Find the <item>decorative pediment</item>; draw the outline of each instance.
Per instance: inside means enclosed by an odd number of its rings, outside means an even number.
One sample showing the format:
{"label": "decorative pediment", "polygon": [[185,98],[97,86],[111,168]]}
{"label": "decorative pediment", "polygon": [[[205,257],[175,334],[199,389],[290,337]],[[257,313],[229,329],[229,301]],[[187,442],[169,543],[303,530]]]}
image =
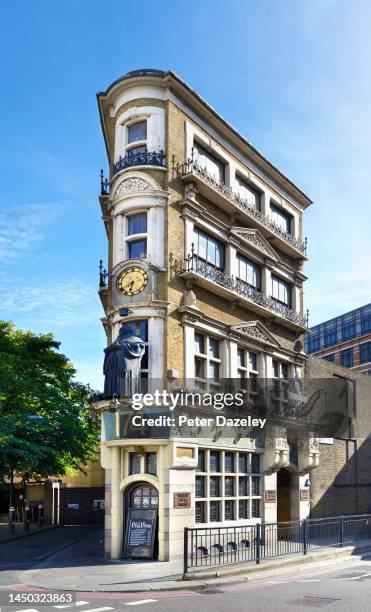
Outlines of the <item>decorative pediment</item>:
{"label": "decorative pediment", "polygon": [[230,326],[230,331],[236,332],[240,335],[248,337],[254,340],[263,344],[278,348],[280,345],[274,337],[264,326],[260,321],[249,321],[249,322],[234,324]]}
{"label": "decorative pediment", "polygon": [[262,253],[266,257],[267,257],[276,262],[279,262],[279,258],[275,251],[268,242],[259,231],[255,229],[236,227],[232,227],[231,234],[235,236],[244,242],[248,245]]}
{"label": "decorative pediment", "polygon": [[148,191],[153,189],[149,182],[148,182],[142,178],[138,177],[128,177],[123,180],[119,185],[115,192],[115,196],[123,194],[128,194],[128,193]]}

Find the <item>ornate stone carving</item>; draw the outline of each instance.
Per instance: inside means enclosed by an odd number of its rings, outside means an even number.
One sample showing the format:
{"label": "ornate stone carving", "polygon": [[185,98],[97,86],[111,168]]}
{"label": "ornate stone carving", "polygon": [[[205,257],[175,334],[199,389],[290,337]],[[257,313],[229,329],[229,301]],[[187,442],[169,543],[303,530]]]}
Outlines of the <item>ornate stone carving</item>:
{"label": "ornate stone carving", "polygon": [[318,466],[319,462],[319,442],[318,438],[313,437],[310,433],[300,435],[298,442],[298,465],[300,473],[305,473],[313,469]]}
{"label": "ornate stone carving", "polygon": [[146,191],[153,190],[151,186],[148,182],[143,179],[139,177],[128,177],[122,181],[115,192],[115,196],[135,192],[142,191]]}
{"label": "ornate stone carving", "polygon": [[271,259],[278,261],[278,257],[274,250],[259,232],[259,231],[253,229],[249,230],[241,228],[232,228],[232,233],[236,236],[255,248]]}
{"label": "ornate stone carving", "polygon": [[197,304],[197,299],[195,294],[192,288],[187,288],[184,292],[184,306],[192,307],[193,308],[198,309]]}
{"label": "ornate stone carving", "polygon": [[233,325],[231,331],[247,336],[262,343],[277,346],[279,346],[278,342],[275,339],[264,327],[262,324],[257,321],[252,321],[252,322]]}
{"label": "ornate stone carving", "polygon": [[194,200],[196,195],[198,191],[197,185],[195,183],[191,182],[192,183],[187,183],[185,186],[185,197],[190,199]]}
{"label": "ornate stone carving", "polygon": [[283,467],[288,466],[290,461],[289,456],[289,445],[287,439],[287,433],[286,429],[275,426],[270,428],[266,435],[264,461],[265,463],[264,468],[265,472],[270,473],[276,472]]}

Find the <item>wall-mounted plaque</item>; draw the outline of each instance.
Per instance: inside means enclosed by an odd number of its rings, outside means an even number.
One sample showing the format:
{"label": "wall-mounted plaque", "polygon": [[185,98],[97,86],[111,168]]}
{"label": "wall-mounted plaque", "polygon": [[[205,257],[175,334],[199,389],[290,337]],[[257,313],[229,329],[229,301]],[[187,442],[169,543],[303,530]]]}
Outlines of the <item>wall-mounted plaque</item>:
{"label": "wall-mounted plaque", "polygon": [[277,495],[276,490],[266,490],[265,493],[265,503],[276,503],[277,501]]}
{"label": "wall-mounted plaque", "polygon": [[128,516],[126,529],[124,549],[124,558],[148,558],[152,560],[153,556],[156,526],[157,514],[157,510],[149,509],[136,509],[130,508],[128,512]]}
{"label": "wall-mounted plaque", "polygon": [[309,489],[300,489],[300,501],[309,501]]}
{"label": "wall-mounted plaque", "polygon": [[191,506],[191,493],[189,492],[175,492],[173,496],[173,505],[174,509],[179,509],[190,508]]}

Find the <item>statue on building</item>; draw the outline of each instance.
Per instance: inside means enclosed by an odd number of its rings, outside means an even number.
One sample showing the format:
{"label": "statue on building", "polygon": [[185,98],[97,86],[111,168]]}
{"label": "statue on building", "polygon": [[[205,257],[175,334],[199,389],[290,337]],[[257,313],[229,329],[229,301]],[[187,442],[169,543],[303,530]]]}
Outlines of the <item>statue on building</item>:
{"label": "statue on building", "polygon": [[129,397],[139,389],[140,371],[141,361],[145,351],[145,344],[139,337],[135,336],[133,328],[129,325],[121,326],[117,339],[109,346],[104,351],[105,355],[103,368],[103,372],[105,377],[104,390],[104,398],[121,397]]}

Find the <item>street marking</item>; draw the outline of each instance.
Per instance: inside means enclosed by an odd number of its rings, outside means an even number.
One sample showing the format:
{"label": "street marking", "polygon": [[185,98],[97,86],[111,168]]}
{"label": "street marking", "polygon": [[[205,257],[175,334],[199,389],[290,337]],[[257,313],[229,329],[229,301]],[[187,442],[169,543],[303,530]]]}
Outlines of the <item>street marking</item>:
{"label": "street marking", "polygon": [[366,574],[362,574],[362,575],[350,578],[350,580],[358,580],[368,576],[371,576],[371,573],[364,573]]}
{"label": "street marking", "polygon": [[140,600],[132,602],[126,603],[123,605],[133,606],[137,605],[141,605],[147,603],[157,602],[159,600],[151,599],[146,599],[144,600]]}
{"label": "street marking", "polygon": [[96,608],[87,610],[84,612],[104,612],[109,610],[113,610],[115,608],[109,607],[99,607],[101,608]]}
{"label": "street marking", "polygon": [[27,609],[19,610],[16,612],[39,612],[38,610],[30,608],[31,609]]}
{"label": "street marking", "polygon": [[58,605],[52,606],[57,609],[61,609],[80,606],[85,605],[91,603],[87,601],[76,601],[78,602],[67,604],[62,605]]}

